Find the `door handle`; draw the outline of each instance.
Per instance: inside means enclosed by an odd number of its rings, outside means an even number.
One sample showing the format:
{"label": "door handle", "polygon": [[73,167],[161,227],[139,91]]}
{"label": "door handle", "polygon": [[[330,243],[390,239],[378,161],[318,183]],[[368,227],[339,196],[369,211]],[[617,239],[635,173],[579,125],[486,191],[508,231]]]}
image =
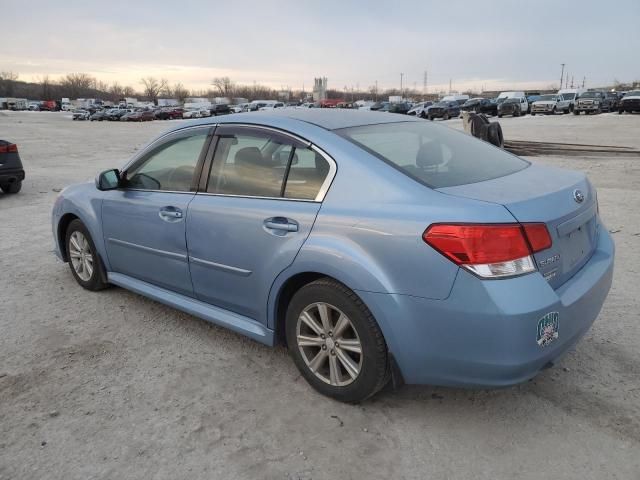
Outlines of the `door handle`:
{"label": "door handle", "polygon": [[295,222],[283,217],[272,217],[274,218],[269,218],[264,221],[264,225],[267,229],[274,230],[289,232],[298,232],[298,224]]}
{"label": "door handle", "polygon": [[164,220],[169,221],[180,220],[183,216],[183,211],[175,207],[165,207],[160,209],[159,216]]}

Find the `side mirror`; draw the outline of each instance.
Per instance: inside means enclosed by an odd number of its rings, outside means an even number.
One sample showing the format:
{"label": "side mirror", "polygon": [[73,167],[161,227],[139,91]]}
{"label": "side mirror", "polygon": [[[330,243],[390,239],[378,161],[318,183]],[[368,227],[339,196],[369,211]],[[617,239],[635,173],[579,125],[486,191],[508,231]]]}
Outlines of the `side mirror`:
{"label": "side mirror", "polygon": [[120,172],[116,169],[112,169],[101,172],[96,178],[96,188],[99,190],[104,191],[116,189],[120,186]]}

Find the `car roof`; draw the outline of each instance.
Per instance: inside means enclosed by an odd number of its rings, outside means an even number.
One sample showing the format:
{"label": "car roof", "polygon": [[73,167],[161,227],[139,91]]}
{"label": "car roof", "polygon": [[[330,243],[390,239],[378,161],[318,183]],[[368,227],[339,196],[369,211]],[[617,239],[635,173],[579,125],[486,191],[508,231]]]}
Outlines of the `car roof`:
{"label": "car roof", "polygon": [[273,122],[278,122],[283,119],[289,119],[314,125],[327,130],[332,130],[367,125],[413,121],[424,121],[408,116],[371,111],[332,109],[299,109],[291,108],[257,112],[233,114],[222,117],[214,117],[199,121],[198,124],[227,123],[251,123],[267,125]]}

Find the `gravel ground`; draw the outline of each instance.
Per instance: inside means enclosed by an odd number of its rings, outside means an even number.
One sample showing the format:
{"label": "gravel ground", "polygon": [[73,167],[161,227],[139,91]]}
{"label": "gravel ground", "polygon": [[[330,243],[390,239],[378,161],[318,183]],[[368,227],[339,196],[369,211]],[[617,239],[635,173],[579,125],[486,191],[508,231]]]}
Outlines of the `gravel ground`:
{"label": "gravel ground", "polygon": [[[468,390],[413,386],[387,392],[359,406],[344,405],[316,395],[305,383],[282,348],[272,349],[117,287],[98,293],[82,290],[52,252],[50,210],[59,188],[92,177],[100,170],[117,166],[150,139],[170,126],[166,121],[138,124],[72,122],[66,113],[0,112],[0,137],[17,142],[28,175],[20,194],[0,198],[0,479],[272,479],[392,479],[640,479],[640,301],[640,158],[567,158],[535,157],[532,161],[584,170],[598,188],[601,213],[619,249],[613,288],[596,323],[583,341],[554,368],[545,371],[526,384],[502,390]],[[621,145],[640,148],[640,116],[605,114],[598,116],[575,116],[501,118],[506,139]],[[459,119],[447,123],[460,129]]]}

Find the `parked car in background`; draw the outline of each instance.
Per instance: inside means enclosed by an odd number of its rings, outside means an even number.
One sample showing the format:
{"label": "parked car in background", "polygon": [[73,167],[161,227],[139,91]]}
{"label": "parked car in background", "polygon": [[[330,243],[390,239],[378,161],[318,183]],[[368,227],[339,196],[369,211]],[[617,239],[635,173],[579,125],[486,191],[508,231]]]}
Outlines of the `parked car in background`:
{"label": "parked car in background", "polygon": [[123,108],[115,108],[108,110],[107,119],[107,120],[112,121],[116,121],[120,120],[123,116],[129,113],[133,113],[131,111]]}
{"label": "parked car in background", "polygon": [[539,96],[539,99],[534,102],[531,106],[531,110],[530,111],[531,115],[542,114],[555,114],[558,110],[557,106],[558,104],[559,96],[555,94],[548,94]]}
{"label": "parked car in background", "polygon": [[611,107],[611,103],[603,91],[587,91],[580,95],[574,107],[573,114],[578,115],[583,112],[586,114],[593,113],[598,114],[604,111],[609,111]]}
{"label": "parked car in background", "polygon": [[40,102],[29,102],[28,105],[28,110],[31,111],[40,111]]}
{"label": "parked car in background", "polygon": [[[500,105],[509,99],[517,99],[519,103],[520,109],[520,115],[525,115],[529,110],[529,104],[526,96],[524,92],[520,91],[501,92],[495,101]],[[508,111],[512,109],[512,107],[508,107]],[[511,105],[515,102],[510,102]],[[498,110],[498,114],[501,112]]]}
{"label": "parked car in background", "polygon": [[87,110],[81,109],[77,109],[72,112],[72,120],[86,120],[90,117],[91,113]]}
{"label": "parked car in background", "polygon": [[618,93],[614,92],[605,92],[605,97],[608,102],[609,102],[608,109],[609,112],[617,110],[618,105],[620,97],[619,97]]}
{"label": "parked car in background", "polygon": [[249,104],[250,103],[239,103],[241,104],[232,105],[228,106],[231,113],[241,113],[245,111]]}
{"label": "parked car in background", "polygon": [[19,154],[17,145],[11,142],[4,140],[0,140],[0,189],[5,193],[18,193],[21,189],[22,182],[25,178],[25,172]]}
{"label": "parked car in background", "polygon": [[182,118],[186,119],[190,119],[201,118],[200,109],[185,109],[182,114]]}
{"label": "parked car in background", "polygon": [[558,90],[557,94],[559,97],[559,101],[557,107],[558,110],[566,111],[568,109],[569,112],[573,112],[577,98],[583,93],[587,90],[583,88],[566,88]]}
{"label": "parked car in background", "polygon": [[[526,381],[554,363],[585,335],[598,315],[612,283],[615,244],[598,214],[596,190],[583,173],[529,162],[464,133],[412,117],[357,111],[284,109],[277,112],[236,117],[222,117],[174,129],[155,140],[121,168],[104,171],[94,181],[69,186],[56,198],[51,217],[56,256],[69,263],[70,273],[81,287],[93,291],[117,285],[238,332],[266,345],[285,344],[300,373],[318,392],[344,402],[359,402],[377,393],[388,383],[501,387]],[[119,291],[104,298],[105,308],[117,308]],[[263,375],[282,375],[265,367]],[[286,391],[278,401],[290,399]]]}
{"label": "parked car in background", "polygon": [[427,119],[432,120],[439,118],[446,120],[457,117],[461,114],[460,105],[458,101],[440,101],[426,108]]}
{"label": "parked car in background", "polygon": [[378,111],[382,110],[384,111],[388,111],[388,107],[390,103],[391,102],[385,101],[381,102],[377,102],[370,106],[368,110],[374,111]]}
{"label": "parked car in background", "polygon": [[390,103],[388,111],[391,113],[403,114],[407,114],[410,110],[411,109],[411,105],[409,103],[405,102],[400,102],[398,103]]}
{"label": "parked car in background", "polygon": [[161,111],[155,113],[156,119],[163,120],[179,119],[183,118],[183,109],[179,107],[165,107],[159,110]]}
{"label": "parked car in background", "polygon": [[266,110],[270,110],[280,108],[282,108],[286,105],[282,102],[275,102],[273,103],[269,103],[265,105],[260,107],[259,110],[263,110],[262,111]]}
{"label": "parked car in background", "polygon": [[640,112],[640,90],[635,90],[627,93],[619,100],[618,105],[618,114],[627,113]]}
{"label": "parked car in background", "polygon": [[209,108],[201,108],[200,111],[200,116],[203,117],[203,118],[212,116],[211,112]]}
{"label": "parked car in background", "polygon": [[128,122],[138,122],[151,121],[155,120],[155,116],[153,111],[149,110],[145,110],[143,111],[136,111],[126,115],[121,118],[121,121],[124,117]]}
{"label": "parked car in background", "polygon": [[472,98],[463,103],[460,108],[461,112],[465,111],[470,112],[486,114],[493,116],[497,115],[497,103],[491,99],[481,98]]}
{"label": "parked car in background", "polygon": [[91,115],[90,114],[89,120],[92,121],[102,121],[108,119],[109,113],[108,115],[108,111],[104,110],[100,111],[98,111]]}
{"label": "parked car in background", "polygon": [[424,101],[413,105],[411,109],[407,113],[408,115],[415,116],[427,119],[426,109],[435,103],[431,101]]}
{"label": "parked car in background", "polygon": [[504,98],[498,105],[497,113],[498,117],[502,117],[505,115],[510,115],[514,117],[518,117],[524,114],[522,109],[527,107],[523,107],[522,98]]}
{"label": "parked car in background", "polygon": [[209,112],[211,116],[225,115],[228,114],[232,113],[232,111],[229,105],[225,104],[214,104],[209,108]]}

